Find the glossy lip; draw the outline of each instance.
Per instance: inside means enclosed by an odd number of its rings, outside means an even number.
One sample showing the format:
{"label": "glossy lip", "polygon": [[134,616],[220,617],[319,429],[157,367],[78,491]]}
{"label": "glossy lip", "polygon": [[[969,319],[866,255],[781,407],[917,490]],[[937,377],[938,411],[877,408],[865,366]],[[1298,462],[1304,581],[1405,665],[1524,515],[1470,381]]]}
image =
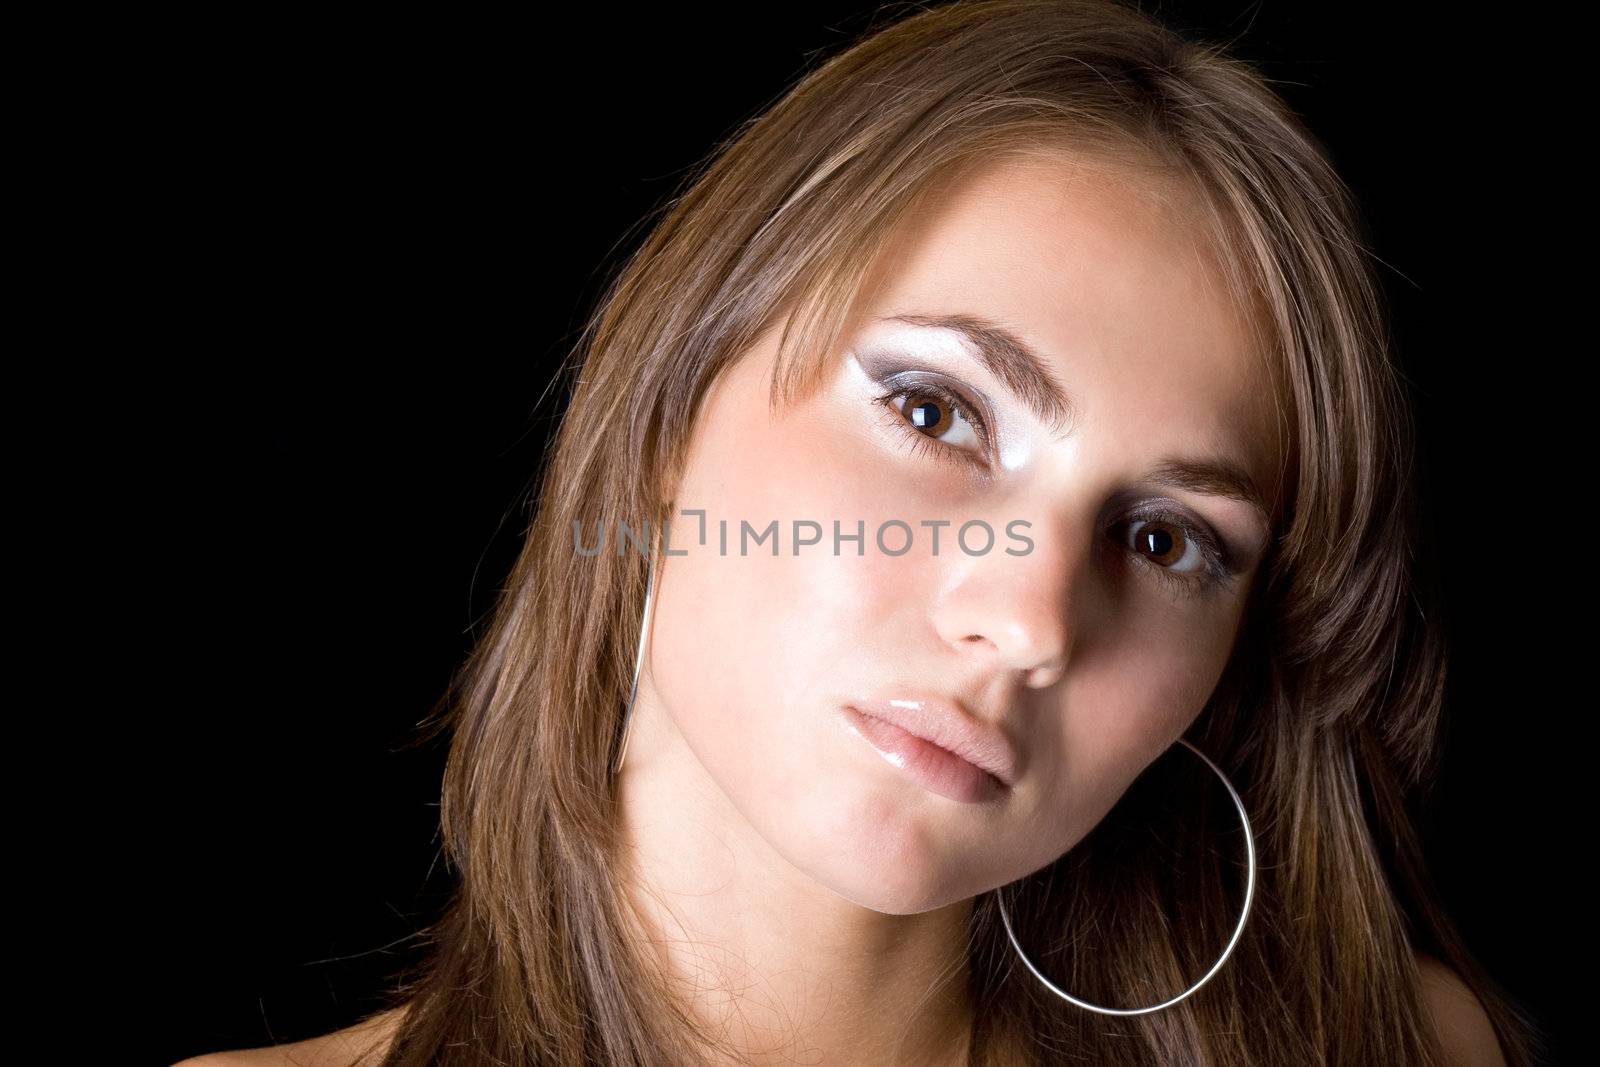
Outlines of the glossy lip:
{"label": "glossy lip", "polygon": [[1015,750],[1003,732],[968,715],[958,703],[935,696],[901,695],[889,697],[856,699],[842,708],[845,727],[872,746],[882,757],[930,790],[960,801],[971,803],[994,799],[1015,784],[1017,762]]}

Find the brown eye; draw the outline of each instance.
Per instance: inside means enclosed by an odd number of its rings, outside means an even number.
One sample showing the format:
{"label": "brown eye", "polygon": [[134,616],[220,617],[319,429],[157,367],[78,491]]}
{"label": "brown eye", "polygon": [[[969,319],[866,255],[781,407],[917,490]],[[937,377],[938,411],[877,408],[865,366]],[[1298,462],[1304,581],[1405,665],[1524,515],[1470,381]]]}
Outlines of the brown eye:
{"label": "brown eye", "polygon": [[1197,571],[1205,568],[1205,555],[1200,545],[1188,537],[1185,529],[1179,524],[1158,520],[1136,520],[1131,523],[1131,546],[1147,560],[1160,567],[1181,572]]}
{"label": "brown eye", "polygon": [[1107,531],[1110,538],[1131,554],[1136,564],[1146,573],[1188,596],[1231,586],[1236,572],[1218,538],[1202,523],[1198,523],[1179,512],[1163,508],[1158,510],[1140,510],[1140,514],[1114,522]]}
{"label": "brown eye", "polygon": [[943,389],[927,385],[916,385],[888,394],[885,398],[899,415],[908,432],[913,432],[918,437],[931,439],[939,444],[981,455],[985,448],[984,429],[981,420],[971,408]]}
{"label": "brown eye", "polygon": [[954,423],[954,409],[940,398],[927,392],[911,392],[906,394],[907,400],[902,411],[913,426],[929,436],[938,438],[948,431]]}
{"label": "brown eye", "polygon": [[987,426],[978,408],[958,392],[941,385],[924,382],[913,382],[893,387],[873,398],[873,402],[893,412],[893,429],[902,436],[915,452],[927,451],[943,459],[958,458],[986,464],[990,445]]}

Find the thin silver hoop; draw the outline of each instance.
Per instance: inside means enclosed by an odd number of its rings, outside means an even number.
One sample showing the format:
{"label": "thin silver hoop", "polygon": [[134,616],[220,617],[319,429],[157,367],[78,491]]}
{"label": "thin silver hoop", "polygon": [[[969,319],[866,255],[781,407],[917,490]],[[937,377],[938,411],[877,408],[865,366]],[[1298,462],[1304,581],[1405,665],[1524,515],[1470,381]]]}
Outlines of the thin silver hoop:
{"label": "thin silver hoop", "polygon": [[[1006,933],[1017,955],[1033,975],[1053,993],[1078,1007],[1106,1015],[1127,1016],[1145,1014],[1165,1009],[1192,995],[1218,973],[1236,946],[1245,928],[1253,902],[1257,873],[1256,852],[1252,828],[1243,802],[1229,779],[1213,761],[1185,738],[1178,741],[1199,756],[1222,781],[1234,803],[1242,822],[1247,852],[1247,879],[1244,903],[1238,923],[1225,949],[1207,973],[1182,993],[1162,1003],[1145,1008],[1123,1009],[1106,1008],[1077,998],[1058,987],[1039,971],[1023,950],[1015,934],[1000,889],[995,890],[996,900]],[[620,771],[631,735],[633,711],[653,613],[656,566],[656,555],[653,549],[648,571],[646,599],[641,618],[640,635],[621,746],[612,770],[613,775]]]}
{"label": "thin silver hoop", "polygon": [[648,571],[646,600],[642,613],[633,679],[627,706],[622,742],[612,772],[613,777],[620,771],[631,734],[633,711],[642,665],[644,661],[650,622],[652,618],[657,553],[655,546],[659,536],[653,538],[651,556]]}
{"label": "thin silver hoop", "polygon": [[1244,805],[1233,785],[1213,761],[1186,739],[1180,738],[1180,742],[1194,752],[1222,779],[1237,809],[1243,826],[1247,852],[1248,874],[1243,908],[1236,928],[1224,951],[1206,974],[1185,991],[1166,1001],[1150,1007],[1131,1009],[1117,1009],[1098,1006],[1079,999],[1059,988],[1041,973],[1024,952],[1013,930],[1000,889],[995,890],[996,900],[1007,935],[1017,955],[1038,980],[1059,997],[1081,1008],[1107,1015],[1126,1016],[1146,1014],[1167,1008],[1190,996],[1217,974],[1234,949],[1242,934],[1252,906],[1256,880],[1256,854],[1252,828]]}

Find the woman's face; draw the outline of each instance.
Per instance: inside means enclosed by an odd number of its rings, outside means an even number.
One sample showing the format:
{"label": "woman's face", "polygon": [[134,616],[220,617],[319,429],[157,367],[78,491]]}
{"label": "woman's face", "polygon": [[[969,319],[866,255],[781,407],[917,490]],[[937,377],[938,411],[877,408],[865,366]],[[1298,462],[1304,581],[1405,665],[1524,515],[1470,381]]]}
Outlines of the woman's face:
{"label": "woman's face", "polygon": [[[1226,666],[1269,529],[1265,515],[1209,478],[1171,476],[1176,464],[1226,464],[1269,492],[1279,459],[1271,385],[1179,193],[1042,156],[998,162],[960,180],[901,232],[855,309],[821,387],[798,403],[770,410],[768,388],[777,336],[770,332],[721,378],[703,406],[659,570],[647,689],[739,816],[794,867],[858,904],[897,915],[923,912],[1009,883],[1053,862],[1087,834],[1132,783],[1196,718]],[[923,698],[943,698],[958,716],[998,731],[1015,758],[1011,784],[966,797],[931,788],[864,733],[846,707]],[[997,326],[1010,336],[969,336],[940,320]]]}

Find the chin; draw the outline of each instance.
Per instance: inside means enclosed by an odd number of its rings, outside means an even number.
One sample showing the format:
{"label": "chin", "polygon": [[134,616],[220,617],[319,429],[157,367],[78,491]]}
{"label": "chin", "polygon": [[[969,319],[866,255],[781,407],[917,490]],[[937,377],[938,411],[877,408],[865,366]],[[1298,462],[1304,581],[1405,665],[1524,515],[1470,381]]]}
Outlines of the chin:
{"label": "chin", "polygon": [[986,888],[971,866],[973,852],[952,837],[953,827],[932,807],[914,803],[890,790],[864,790],[848,800],[831,806],[806,844],[807,861],[803,866],[811,876],[850,902],[887,914],[918,914],[970,897]]}

